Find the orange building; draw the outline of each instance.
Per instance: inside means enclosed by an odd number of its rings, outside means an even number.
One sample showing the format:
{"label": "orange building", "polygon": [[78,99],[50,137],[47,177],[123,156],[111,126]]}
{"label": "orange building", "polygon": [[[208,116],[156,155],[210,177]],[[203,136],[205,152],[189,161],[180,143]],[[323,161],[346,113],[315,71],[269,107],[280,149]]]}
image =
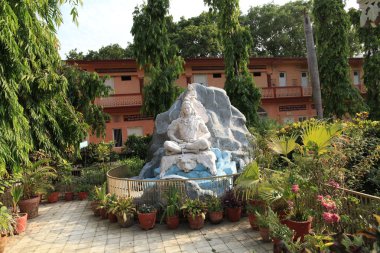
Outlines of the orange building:
{"label": "orange building", "polygon": [[[96,143],[102,140],[107,142],[114,141],[116,147],[121,147],[129,135],[144,135],[153,133],[154,123],[152,117],[141,115],[140,110],[143,102],[142,89],[144,85],[144,71],[138,68],[135,60],[125,60],[67,61],[68,64],[77,64],[81,69],[92,72],[96,72],[101,76],[107,75],[106,85],[113,87],[113,92],[109,97],[97,98],[94,102],[103,107],[105,112],[111,114],[111,119],[106,128],[106,136],[103,140],[90,135],[89,141]],[[312,100],[312,91],[309,78],[306,58],[250,58],[249,69],[255,81],[256,86],[261,89],[262,98],[259,113],[283,123],[301,121],[317,115]],[[187,59],[184,67],[185,71],[175,83],[186,88],[188,83],[196,82],[215,87],[223,88],[225,79],[223,58],[197,58],[195,59]],[[362,71],[363,58],[350,58],[352,84],[364,93],[364,86],[362,82]]]}

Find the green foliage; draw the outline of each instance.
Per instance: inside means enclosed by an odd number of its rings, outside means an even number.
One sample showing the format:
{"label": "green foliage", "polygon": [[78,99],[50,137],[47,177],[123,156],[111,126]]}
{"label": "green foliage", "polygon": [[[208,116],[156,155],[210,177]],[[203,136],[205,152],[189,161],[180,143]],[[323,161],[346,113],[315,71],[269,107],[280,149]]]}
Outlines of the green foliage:
{"label": "green foliage", "polygon": [[99,186],[94,186],[93,191],[93,197],[94,201],[98,201],[100,203],[105,203],[107,200],[107,186],[105,181],[102,186],[98,187]]}
{"label": "green foliage", "polygon": [[277,136],[272,137],[268,143],[268,147],[273,151],[278,154],[282,155],[287,156],[299,146],[296,142],[298,137],[294,134],[290,136],[283,135]]}
{"label": "green foliage", "polygon": [[182,74],[184,61],[178,54],[178,48],[170,43],[169,35],[167,29],[167,15],[169,7],[169,0],[148,0],[146,4],[136,8],[133,14],[133,26],[131,32],[134,37],[134,52],[138,63],[144,70],[150,81],[143,87],[144,98],[143,112],[154,116],[155,118],[159,113],[168,110],[179,94],[180,90],[173,82]]}
{"label": "green foliage", "polygon": [[324,108],[324,114],[328,116],[344,117],[350,115],[351,116],[365,108],[363,99],[358,90],[354,88],[350,80],[350,70],[348,60],[349,55],[348,32],[350,28],[350,23],[348,14],[344,11],[344,2],[335,0],[315,0],[313,8],[314,21],[314,26],[320,75],[321,89]]}
{"label": "green foliage", "polygon": [[303,12],[305,8],[310,8],[312,2],[299,0],[292,2],[286,3],[283,5],[278,5],[271,3],[260,6],[251,7],[246,16],[242,16],[242,24],[248,26],[252,37],[254,40],[251,49],[251,54],[255,56],[269,56],[278,57],[282,56],[305,57],[306,53],[304,28],[303,25]]}
{"label": "green foliage", "polygon": [[111,142],[108,143],[102,142],[95,144],[94,143],[90,143],[87,147],[82,149],[81,152],[82,161],[82,165],[85,161],[87,166],[95,163],[99,163],[103,164],[110,161],[115,159],[117,155],[112,150],[112,148],[114,144]]}
{"label": "green foliage", "polygon": [[205,203],[199,199],[195,199],[193,200],[189,198],[188,198],[182,206],[181,208],[188,216],[192,216],[193,219],[198,216],[202,216],[203,219],[205,219],[205,215],[207,211],[207,207],[206,203]]}
{"label": "green foliage", "polygon": [[74,8],[71,13],[76,20],[77,12],[74,5],[80,4],[80,0],[59,1],[38,0],[34,1],[0,1],[0,81],[1,85],[0,96],[0,168],[6,167],[10,168],[28,162],[28,153],[33,149],[43,149],[49,152],[62,155],[67,148],[76,144],[86,136],[86,125],[82,120],[80,114],[74,110],[66,96],[67,84],[66,80],[58,71],[61,65],[61,61],[58,52],[56,33],[56,29],[62,22],[60,7],[62,3],[69,2]]}
{"label": "green foliage", "polygon": [[140,206],[139,205],[138,212],[141,213],[151,213],[156,212],[156,208],[152,205],[144,204]]}
{"label": "green foliage", "polygon": [[23,189],[23,199],[29,199],[34,197],[40,194],[47,193],[47,191],[53,187],[51,181],[53,179],[57,177],[56,171],[53,167],[49,166],[49,160],[43,159],[30,164],[30,165],[26,166],[18,173],[21,177],[21,181]]}
{"label": "green foliage", "polygon": [[121,161],[122,165],[126,165],[128,172],[124,175],[127,177],[129,177],[138,176],[140,172],[144,165],[145,161],[137,157],[132,157]]}
{"label": "green foliage", "polygon": [[164,211],[161,219],[161,223],[163,221],[164,217],[172,217],[178,215],[178,213],[181,207],[180,205],[181,203],[181,195],[179,191],[176,187],[172,186],[168,188],[168,190],[165,197],[166,201],[166,205],[164,205]]}
{"label": "green foliage", "polygon": [[206,204],[207,202],[207,208],[209,212],[218,212],[223,211],[223,206],[220,198],[216,196],[211,196],[211,197],[207,199]]}
{"label": "green foliage", "polygon": [[91,132],[98,137],[105,134],[106,121],[110,118],[108,114],[104,113],[102,108],[94,103],[95,98],[107,96],[112,89],[104,84],[105,78],[100,78],[96,72],[89,72],[81,70],[74,66],[67,65],[63,67],[62,73],[66,78],[68,82],[68,99],[75,109],[82,114],[85,121],[91,128]]}
{"label": "green foliage", "polygon": [[152,136],[151,135],[141,136],[132,135],[130,136],[129,136],[124,145],[124,149],[123,151],[126,155],[128,157],[138,157],[141,159],[145,160],[147,155],[148,147],[149,149],[149,144],[152,140]]}
{"label": "green foliage", "polygon": [[81,176],[86,183],[90,185],[98,186],[101,185],[106,182],[107,179],[106,174],[110,167],[105,165],[95,165],[93,166],[84,168],[81,170],[82,176]]}
{"label": "green foliage", "polygon": [[134,206],[133,199],[130,197],[118,197],[114,205],[110,208],[110,212],[116,215],[123,217],[124,222],[133,217],[136,211],[135,204]]}
{"label": "green foliage", "polygon": [[98,51],[89,50],[87,54],[85,54],[82,52],[78,52],[76,48],[71,50],[66,54],[67,60],[106,60],[127,59],[132,58],[134,57],[133,52],[133,45],[129,43],[127,47],[126,48],[122,48],[119,44],[112,44],[105,46],[101,47]]}
{"label": "green foliage", "polygon": [[13,185],[10,192],[12,197],[12,210],[13,214],[17,214],[18,211],[17,206],[19,201],[20,201],[23,194],[23,187],[20,185]]}
{"label": "green foliage", "polygon": [[230,99],[231,103],[245,115],[247,121],[247,125],[251,125],[257,122],[258,118],[257,111],[260,101],[260,94],[259,90],[254,84],[253,79],[248,70],[249,50],[252,40],[249,32],[247,28],[241,26],[239,22],[239,17],[240,13],[238,0],[205,0],[205,3],[211,7],[217,15],[218,19],[218,26],[224,50],[223,52],[225,64],[226,82],[224,87]]}
{"label": "green foliage", "polygon": [[13,235],[14,228],[16,224],[15,225],[15,221],[12,216],[9,212],[6,206],[0,206],[0,235]]}

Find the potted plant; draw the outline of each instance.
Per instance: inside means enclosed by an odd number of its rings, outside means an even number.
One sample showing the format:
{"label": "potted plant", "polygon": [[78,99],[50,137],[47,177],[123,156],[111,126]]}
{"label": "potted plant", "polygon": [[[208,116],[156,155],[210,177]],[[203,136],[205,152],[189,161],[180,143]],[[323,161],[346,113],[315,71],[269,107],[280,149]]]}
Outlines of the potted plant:
{"label": "potted plant", "polygon": [[256,212],[263,213],[265,209],[265,208],[263,205],[252,202],[249,202],[246,207],[246,211],[247,211],[250,224],[252,229],[257,230],[259,229],[258,222],[257,224]]}
{"label": "potted plant", "polygon": [[54,188],[50,190],[49,189],[47,196],[48,203],[54,203],[58,202],[59,198],[59,192],[55,190],[55,188]]}
{"label": "potted plant", "polygon": [[227,218],[232,222],[236,222],[240,220],[241,217],[242,203],[240,200],[238,200],[234,192],[235,191],[229,190],[231,191],[227,191],[223,197],[222,202],[223,200],[223,205],[226,209]]}
{"label": "potted plant", "polygon": [[105,208],[106,209],[108,218],[111,223],[113,223],[117,222],[117,216],[112,211],[115,207],[117,204],[117,196],[114,194],[107,194],[107,200]]}
{"label": "potted plant", "polygon": [[290,213],[290,217],[289,218],[285,223],[289,228],[295,232],[294,237],[294,241],[301,237],[301,241],[303,241],[305,235],[309,234],[311,229],[312,217],[309,216],[307,210],[306,212],[302,197],[304,196],[304,194],[300,192],[300,188],[297,184],[293,184],[291,188],[294,206]]}
{"label": "potted plant", "polygon": [[13,235],[14,228],[15,224],[14,220],[12,216],[9,212],[6,206],[0,206],[0,253],[3,253],[8,240],[8,236]]}
{"label": "potted plant", "polygon": [[224,212],[222,204],[221,199],[216,196],[212,196],[207,200],[207,204],[208,214],[210,221],[213,224],[219,224],[223,219],[223,214]]}
{"label": "potted plant", "polygon": [[259,232],[263,241],[265,242],[269,242],[270,240],[269,228],[269,224],[268,213],[266,212],[262,213],[258,212],[256,212],[256,217],[257,223],[259,227]]}
{"label": "potted plant", "polygon": [[145,230],[148,230],[154,228],[156,220],[157,211],[155,207],[151,205],[144,204],[138,208],[138,218],[140,225],[141,228]]}
{"label": "potted plant", "polygon": [[275,214],[275,213],[270,210],[270,214],[268,218],[269,222],[269,234],[273,241],[273,252],[276,253],[281,253],[285,251],[286,252],[288,242],[292,241],[293,237],[293,232],[285,225],[281,224],[280,220]]}
{"label": "potted plant", "polygon": [[23,190],[23,194],[22,198],[18,203],[20,210],[20,212],[28,214],[28,220],[38,216],[38,209],[40,201],[40,194],[45,193],[52,188],[51,180],[57,176],[55,169],[48,165],[50,159],[42,159],[33,163],[29,166],[22,169],[21,174],[21,179]]}
{"label": "potted plant", "polygon": [[181,208],[184,212],[187,217],[189,223],[189,227],[192,229],[201,229],[204,225],[205,215],[207,211],[207,207],[205,203],[198,199],[187,199]]}
{"label": "potted plant", "polygon": [[103,214],[104,217],[106,213],[105,211],[106,210],[102,211],[103,210],[101,206],[103,204],[105,204],[107,196],[106,189],[106,181],[101,187],[95,186],[94,185],[93,196],[93,200],[91,203],[91,207],[93,211],[95,216],[99,216]]}
{"label": "potted plant", "polygon": [[27,219],[28,215],[27,213],[19,213],[18,210],[18,203],[20,200],[23,194],[21,185],[17,185],[19,186],[14,186],[12,187],[10,192],[12,197],[12,212],[16,225],[15,229],[15,233],[19,234],[25,231],[27,223]]}
{"label": "potted plant", "polygon": [[89,191],[91,187],[92,186],[86,183],[82,182],[82,183],[77,185],[76,187],[76,191],[78,195],[78,199],[82,201],[88,198]]}
{"label": "potted plant", "polygon": [[180,209],[180,205],[181,199],[178,189],[174,188],[175,187],[170,187],[166,195],[166,206],[164,207],[164,211],[161,219],[161,223],[165,217],[166,219],[166,223],[168,228],[170,229],[174,229],[178,228],[179,224],[179,218],[178,213]]}
{"label": "potted plant", "polygon": [[135,206],[133,202],[133,199],[129,197],[119,197],[114,205],[110,208],[110,212],[111,212],[116,215],[119,225],[124,228],[132,226],[134,222],[134,215],[136,211]]}
{"label": "potted plant", "polygon": [[64,176],[63,177],[62,182],[64,189],[64,197],[65,201],[72,201],[74,198],[74,193],[72,189],[73,189],[73,181],[71,175],[66,175]]}

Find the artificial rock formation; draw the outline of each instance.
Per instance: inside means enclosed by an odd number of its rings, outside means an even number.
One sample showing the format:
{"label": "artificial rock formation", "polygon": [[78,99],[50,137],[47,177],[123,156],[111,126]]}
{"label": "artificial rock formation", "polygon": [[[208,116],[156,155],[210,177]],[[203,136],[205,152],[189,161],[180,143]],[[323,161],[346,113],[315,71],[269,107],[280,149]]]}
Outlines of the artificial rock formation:
{"label": "artificial rock formation", "polygon": [[[232,106],[226,93],[223,89],[208,87],[198,84],[190,84],[187,91],[180,95],[177,100],[168,111],[158,115],[155,121],[155,129],[148,154],[150,161],[143,168],[139,176],[141,178],[152,178],[156,176],[154,170],[159,167],[162,159],[166,155],[174,155],[181,152],[176,149],[176,143],[181,149],[186,151],[186,148],[175,141],[173,143],[173,137],[168,137],[168,129],[170,134],[171,124],[180,118],[182,104],[185,100],[191,102],[192,106],[196,112],[198,119],[203,121],[211,135],[205,137],[210,143],[208,147],[204,146],[203,142],[199,144],[202,152],[212,152],[204,150],[210,147],[229,152],[233,161],[241,168],[250,161],[249,151],[253,142],[252,137],[245,125],[246,121],[244,115]],[[198,153],[190,149],[189,153]],[[215,173],[209,168],[212,175]],[[163,172],[160,176],[164,176]]]}

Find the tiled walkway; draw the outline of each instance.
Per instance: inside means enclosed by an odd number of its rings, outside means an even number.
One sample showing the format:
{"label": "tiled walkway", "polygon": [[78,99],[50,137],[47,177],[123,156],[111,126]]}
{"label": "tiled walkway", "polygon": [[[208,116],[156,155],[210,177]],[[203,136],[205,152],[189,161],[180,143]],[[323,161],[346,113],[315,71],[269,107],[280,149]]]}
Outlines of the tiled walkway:
{"label": "tiled walkway", "polygon": [[44,204],[40,206],[40,216],[29,221],[27,231],[21,235],[11,238],[5,252],[9,253],[52,252],[134,252],[142,253],[149,252],[165,253],[174,252],[208,253],[217,252],[248,252],[265,253],[272,252],[272,243],[261,243],[258,233],[250,228],[247,218],[243,218],[240,222],[234,223],[224,220],[221,224],[215,225],[206,224],[202,230],[192,230],[187,227],[188,224],[182,224],[178,230],[169,230],[163,225],[157,224],[154,229],[147,231],[141,230],[137,224],[129,228],[120,228],[117,223],[111,223],[93,215],[88,202],[72,201],[74,202],[59,202],[55,204]]}

